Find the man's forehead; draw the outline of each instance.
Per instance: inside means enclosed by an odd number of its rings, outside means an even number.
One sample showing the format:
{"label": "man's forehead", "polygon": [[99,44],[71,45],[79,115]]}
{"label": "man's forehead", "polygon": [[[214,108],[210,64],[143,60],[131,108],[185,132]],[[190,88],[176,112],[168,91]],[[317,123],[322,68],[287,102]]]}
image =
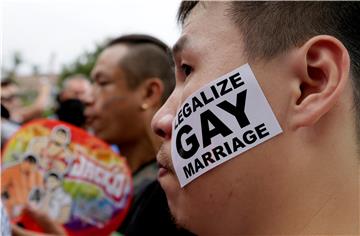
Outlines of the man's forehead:
{"label": "man's forehead", "polygon": [[85,87],[88,82],[85,78],[81,79],[77,78],[76,79],[72,79],[68,81],[68,86],[72,88],[76,88],[80,86],[80,87],[84,85],[85,85]]}
{"label": "man's forehead", "polygon": [[227,2],[209,1],[210,2],[204,1],[200,1],[199,3],[194,6],[191,10],[185,17],[182,23],[182,28],[184,29],[190,24],[193,22],[198,20],[198,18],[206,17],[210,15],[221,13],[227,8]]}
{"label": "man's forehead", "polygon": [[188,37],[185,35],[184,35],[179,38],[179,39],[175,44],[172,49],[173,55],[176,57],[177,54],[181,53],[181,52],[184,48],[188,42]]}
{"label": "man's forehead", "polygon": [[[196,46],[196,48],[202,48],[206,47],[206,43],[212,42],[216,42],[218,43],[223,42],[225,37],[233,36],[232,38],[239,37],[238,32],[234,23],[233,25],[231,19],[228,15],[228,4],[223,2],[201,2],[196,5],[186,17],[182,26],[182,32],[181,36],[178,40],[173,47],[173,54],[176,59],[177,54],[181,54],[181,52],[190,47]],[[236,31],[236,36],[233,35]],[[224,41],[229,41],[228,39]]]}
{"label": "man's forehead", "polygon": [[101,53],[98,59],[98,62],[103,63],[107,63],[111,62],[118,61],[128,53],[129,49],[129,48],[127,45],[123,44],[116,44],[114,45],[113,45],[104,49]]}
{"label": "man's forehead", "polygon": [[115,68],[119,69],[120,67],[120,63],[121,59],[125,57],[129,51],[129,47],[124,44],[117,44],[109,47],[105,49],[101,52],[91,73],[91,79],[94,80],[100,74],[108,73],[111,68]]}

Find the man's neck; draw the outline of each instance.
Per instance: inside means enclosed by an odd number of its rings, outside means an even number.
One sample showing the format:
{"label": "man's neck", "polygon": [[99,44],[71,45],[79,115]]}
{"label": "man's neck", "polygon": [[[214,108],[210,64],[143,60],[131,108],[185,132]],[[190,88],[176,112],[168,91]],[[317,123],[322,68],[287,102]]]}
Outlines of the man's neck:
{"label": "man's neck", "polygon": [[[291,159],[296,160],[301,160],[303,167],[297,169],[298,172],[292,176],[293,185],[300,189],[285,193],[282,200],[290,204],[284,204],[284,210],[278,212],[280,216],[283,212],[283,218],[278,218],[281,226],[283,227],[284,233],[289,233],[301,235],[316,234],[359,234],[359,197],[358,193],[359,181],[359,161],[356,141],[352,138],[355,134],[351,128],[351,121],[339,128],[330,129],[324,126],[310,132],[306,131],[296,139],[294,147],[300,149],[296,152],[293,148]],[[299,193],[294,195],[295,192]]]}
{"label": "man's neck", "polygon": [[360,221],[359,220],[359,199],[358,190],[359,186],[358,182],[359,182],[358,176],[354,176],[353,175],[354,179],[349,179],[349,183],[340,188],[331,195],[327,200],[323,202],[323,206],[319,206],[317,211],[314,215],[309,218],[309,223],[305,225],[305,226],[301,232],[302,235],[317,234],[332,234],[338,235],[342,234],[355,235],[359,235],[360,231],[359,226]]}
{"label": "man's neck", "polygon": [[[318,206],[313,208],[313,212],[308,219],[308,223],[304,224],[301,234],[346,234],[359,235],[360,231],[359,224],[360,223],[359,216],[360,211],[359,198],[359,163],[358,154],[356,148],[352,145],[350,140],[343,139],[343,142],[339,138],[340,145],[333,144],[333,147],[330,146],[326,155],[330,157],[329,161],[335,160],[332,169],[330,167],[327,172],[323,171],[323,175],[329,175],[324,177],[323,186],[319,186],[319,189],[314,189],[314,198],[322,199]],[[320,153],[318,156],[321,157]]]}
{"label": "man's neck", "polygon": [[352,114],[352,108],[343,104],[351,104],[351,102],[345,103],[339,102],[339,105],[331,111],[312,127],[306,127],[297,131],[294,140],[294,147],[291,151],[293,160],[298,159],[302,166],[297,174],[303,181],[294,181],[302,192],[297,196],[290,196],[289,201],[292,205],[288,205],[292,212],[288,211],[291,217],[284,218],[284,223],[292,224],[291,221],[296,222],[292,230],[300,234],[359,234],[359,214],[360,210],[359,205],[359,161],[358,144],[356,139],[355,118]]}

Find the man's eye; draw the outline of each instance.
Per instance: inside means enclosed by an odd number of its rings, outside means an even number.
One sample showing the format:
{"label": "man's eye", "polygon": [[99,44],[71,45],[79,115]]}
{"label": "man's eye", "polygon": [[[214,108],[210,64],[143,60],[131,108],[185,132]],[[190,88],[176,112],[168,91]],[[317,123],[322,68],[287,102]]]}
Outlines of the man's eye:
{"label": "man's eye", "polygon": [[186,64],[182,64],[181,67],[181,68],[183,72],[186,77],[190,75],[193,70],[192,67]]}
{"label": "man's eye", "polygon": [[108,81],[99,81],[96,83],[100,86],[105,86],[111,83]]}

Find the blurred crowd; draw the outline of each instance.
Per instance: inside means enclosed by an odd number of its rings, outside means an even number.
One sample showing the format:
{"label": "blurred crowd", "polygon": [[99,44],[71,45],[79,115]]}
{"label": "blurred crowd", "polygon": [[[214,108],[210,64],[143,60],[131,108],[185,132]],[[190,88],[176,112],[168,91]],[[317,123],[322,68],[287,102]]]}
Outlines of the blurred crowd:
{"label": "blurred crowd", "polygon": [[[121,153],[126,159],[133,176],[134,197],[128,214],[118,230],[118,234],[137,235],[160,232],[167,235],[187,234],[188,232],[177,229],[170,216],[164,193],[156,179],[158,170],[156,159],[156,154],[160,146],[161,140],[151,131],[151,121],[155,113],[167,99],[174,87],[175,79],[172,56],[170,48],[160,40],[149,35],[134,34],[121,36],[110,41],[99,55],[89,78],[84,75],[76,74],[68,77],[63,80],[59,90],[56,94],[48,77],[44,76],[38,78],[38,90],[34,99],[30,104],[26,105],[22,103],[19,85],[13,79],[1,79],[1,129],[1,144],[3,148],[11,136],[25,124],[40,118],[60,120],[81,128],[110,144],[114,150]],[[20,234],[25,230],[15,225],[12,231]]]}
{"label": "blurred crowd", "polygon": [[85,128],[85,123],[86,119],[84,115],[85,106],[84,103],[91,95],[91,91],[92,87],[89,78],[83,75],[74,75],[64,79],[60,86],[61,90],[56,94],[53,93],[54,87],[46,76],[38,76],[36,96],[32,101],[27,101],[28,104],[24,104],[24,99],[22,99],[27,92],[25,87],[21,88],[15,78],[1,78],[1,117],[2,121],[1,126],[2,130],[1,135],[1,143],[2,147],[15,131],[22,125],[35,119],[44,118],[58,119],[80,127]]}

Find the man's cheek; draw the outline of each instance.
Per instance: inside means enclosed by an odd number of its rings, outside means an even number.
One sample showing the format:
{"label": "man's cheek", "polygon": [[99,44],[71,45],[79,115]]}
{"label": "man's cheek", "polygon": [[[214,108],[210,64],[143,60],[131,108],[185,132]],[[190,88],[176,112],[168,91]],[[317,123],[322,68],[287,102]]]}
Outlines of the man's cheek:
{"label": "man's cheek", "polygon": [[105,96],[99,96],[98,98],[97,96],[95,103],[96,101],[96,108],[97,112],[98,112],[105,113],[103,112],[107,113],[110,111],[108,110],[107,110],[109,106],[110,104],[111,106],[110,98]]}
{"label": "man's cheek", "polygon": [[246,64],[210,82],[186,98],[177,112],[173,123],[172,154],[172,160],[178,177],[182,187],[214,168],[226,163],[225,162],[281,133],[282,131],[254,75],[251,70],[250,66]]}

